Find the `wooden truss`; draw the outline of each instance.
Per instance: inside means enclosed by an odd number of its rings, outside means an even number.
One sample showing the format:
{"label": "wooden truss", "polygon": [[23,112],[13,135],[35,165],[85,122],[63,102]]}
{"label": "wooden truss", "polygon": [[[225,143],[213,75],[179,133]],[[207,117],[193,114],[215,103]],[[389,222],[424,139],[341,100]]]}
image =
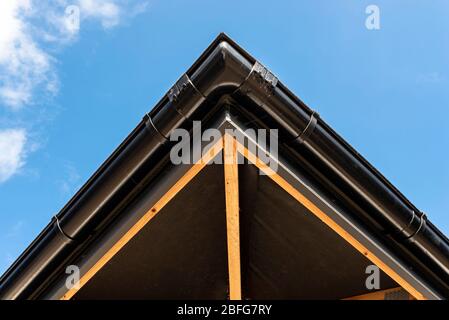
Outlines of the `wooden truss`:
{"label": "wooden truss", "polygon": [[[361,243],[346,231],[310,200],[289,183],[233,137],[225,133],[223,138],[216,142],[203,157],[188,170],[118,241],[86,272],[82,275],[79,285],[69,290],[62,296],[60,300],[69,300],[103,267],[149,222],[163,209],[165,205],[175,197],[206,165],[223,151],[226,204],[226,215],[229,285],[229,299],[234,300],[242,299],[241,280],[239,205],[238,174],[238,166],[237,157],[239,153],[263,172],[319,219],[345,240],[395,281],[412,297],[416,299],[426,299],[413,285],[408,282]],[[347,299],[384,299],[386,292],[382,291]],[[401,290],[399,288],[390,290]]]}

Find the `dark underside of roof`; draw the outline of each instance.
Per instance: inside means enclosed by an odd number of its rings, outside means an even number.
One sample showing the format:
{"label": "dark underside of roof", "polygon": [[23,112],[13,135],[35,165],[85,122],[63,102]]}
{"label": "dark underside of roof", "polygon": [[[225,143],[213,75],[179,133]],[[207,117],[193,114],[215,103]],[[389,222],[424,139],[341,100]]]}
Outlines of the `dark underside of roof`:
{"label": "dark underside of roof", "polygon": [[[161,177],[172,142],[168,139],[175,128],[192,129],[192,120],[199,120],[205,123],[214,117],[225,112],[254,128],[277,129],[281,153],[292,168],[300,170],[319,187],[319,191],[340,207],[375,240],[394,254],[398,265],[426,291],[425,298],[449,298],[449,240],[400,192],[317,115],[283,85],[274,75],[228,37],[222,33],[137,126],[78,192],[74,196],[0,279],[0,299],[31,299],[44,297],[64,274],[65,266],[79,259],[90,246],[99,244],[100,235],[123,215],[123,210]],[[226,297],[227,287],[224,213],[222,196],[222,173],[209,177],[215,169],[207,168],[200,175],[204,182],[198,185],[198,180],[182,192],[115,257],[77,294],[74,298],[92,298],[96,296],[118,297],[121,293],[138,296],[154,297],[159,289],[159,297]],[[250,166],[242,170],[241,220],[242,236],[242,276],[244,296],[248,298],[282,297],[291,298],[338,298],[363,292],[362,270],[367,261],[281,191],[265,178],[254,175]],[[140,273],[148,270],[148,283],[138,289],[134,287]],[[112,289],[113,283],[121,284],[123,291]],[[393,283],[385,277],[384,286],[389,287]],[[171,285],[161,288],[164,278]],[[198,257],[193,262],[189,259],[192,255]],[[201,210],[206,202],[208,211]],[[117,282],[105,281],[113,277]],[[134,262],[123,265],[124,260]],[[245,182],[255,180],[253,185]]]}
{"label": "dark underside of roof", "polygon": [[[74,299],[228,299],[228,282],[225,204],[223,167],[219,165],[210,165],[200,172],[163,210],[75,295]],[[365,287],[366,267],[373,264],[353,248],[266,176],[261,175],[253,165],[240,165],[241,231],[242,291],[243,299],[340,299],[371,292]],[[397,287],[396,283],[382,272],[381,289]]]}

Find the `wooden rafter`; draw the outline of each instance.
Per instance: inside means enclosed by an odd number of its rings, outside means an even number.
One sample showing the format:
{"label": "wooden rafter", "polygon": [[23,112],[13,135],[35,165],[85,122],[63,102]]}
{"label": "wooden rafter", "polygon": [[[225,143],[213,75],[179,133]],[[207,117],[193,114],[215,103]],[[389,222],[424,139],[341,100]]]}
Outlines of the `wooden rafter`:
{"label": "wooden rafter", "polygon": [[60,299],[63,300],[69,300],[109,261],[142,229],[149,221],[155,217],[168,202],[174,198],[176,194],[184,188],[209,162],[215,158],[223,148],[223,139],[220,139],[206,152],[200,160],[196,163],[163,195],[138,221],[90,268],[81,278],[79,282],[79,286],[74,287],[67,291]]}
{"label": "wooden rafter", "polygon": [[[238,173],[237,154],[240,153],[263,172],[301,204],[366,257],[394,280],[415,299],[424,300],[424,296],[396,272],[334,221],[312,202],[255,155],[231,136],[227,135],[219,141],[172,186],[144,215],[138,222],[134,225],[81,277],[79,286],[69,290],[62,296],[60,300],[69,300],[110,260],[181,190],[223,149],[225,182],[227,234],[229,279],[230,299],[234,300],[241,299],[241,273],[240,250],[239,208]],[[397,290],[401,288],[375,292],[365,295],[347,298],[348,299],[379,299],[392,290]]]}
{"label": "wooden rafter", "polygon": [[227,237],[228,259],[229,283],[229,298],[232,300],[241,300],[241,273],[240,250],[239,203],[238,174],[238,169],[236,143],[235,139],[226,134],[224,138],[224,164],[225,186],[226,205]]}

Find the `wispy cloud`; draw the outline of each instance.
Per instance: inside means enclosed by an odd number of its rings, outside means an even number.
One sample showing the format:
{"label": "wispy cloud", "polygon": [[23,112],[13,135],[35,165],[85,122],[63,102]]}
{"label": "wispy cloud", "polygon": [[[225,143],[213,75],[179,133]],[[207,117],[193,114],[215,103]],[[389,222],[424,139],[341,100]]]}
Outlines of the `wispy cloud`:
{"label": "wispy cloud", "polygon": [[95,18],[100,20],[103,27],[106,28],[114,27],[119,23],[121,14],[122,14],[120,7],[115,3],[111,1],[106,1],[84,0],[79,0],[80,13],[81,11],[83,16],[87,18]]}
{"label": "wispy cloud", "polygon": [[0,2],[0,98],[4,104],[12,108],[16,109],[25,104],[30,103],[33,90],[36,86],[45,83],[50,87],[54,88],[51,66],[51,57],[40,48],[33,37],[27,20],[32,14],[32,4],[30,0],[8,0]]}
{"label": "wispy cloud", "polygon": [[48,1],[26,0],[0,0],[0,103],[14,110],[33,103],[34,93],[38,90],[46,94],[55,95],[59,89],[57,73],[55,69],[56,58],[47,51],[50,44],[66,45],[77,39],[80,24],[87,20],[99,21],[103,28],[108,29],[114,27],[127,18],[142,13],[147,9],[148,3],[128,0],[52,0]]}
{"label": "wispy cloud", "polygon": [[67,163],[64,167],[65,175],[63,179],[58,182],[59,187],[61,192],[66,195],[68,194],[72,194],[74,190],[78,188],[78,185],[80,181],[81,177],[76,168],[73,164],[69,163]]}
{"label": "wispy cloud", "polygon": [[[4,182],[17,173],[25,163],[26,150],[31,151],[32,146],[27,146],[30,134],[25,128],[10,126],[5,128],[4,123],[13,122],[15,118],[20,118],[24,107],[35,104],[43,97],[54,97],[60,89],[57,68],[58,61],[54,53],[56,48],[66,47],[78,39],[84,22],[91,21],[99,23],[103,29],[110,29],[117,26],[128,19],[147,10],[148,2],[135,0],[0,0],[0,107],[8,111],[7,118],[0,119],[0,183]],[[35,110],[36,115],[41,111]]]}
{"label": "wispy cloud", "polygon": [[444,79],[443,75],[441,73],[437,72],[431,72],[427,73],[423,73],[418,75],[416,79],[417,82],[423,84],[433,84],[442,82]]}
{"label": "wispy cloud", "polygon": [[10,178],[14,175],[19,172],[25,161],[26,152],[25,146],[27,139],[26,133],[25,129],[7,129],[5,130],[0,130],[0,183],[4,182]]}

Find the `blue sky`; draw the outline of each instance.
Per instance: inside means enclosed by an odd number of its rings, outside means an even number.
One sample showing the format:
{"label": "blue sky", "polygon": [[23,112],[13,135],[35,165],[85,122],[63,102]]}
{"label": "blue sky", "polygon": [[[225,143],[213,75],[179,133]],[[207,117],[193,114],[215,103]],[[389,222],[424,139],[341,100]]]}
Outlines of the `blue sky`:
{"label": "blue sky", "polygon": [[[449,2],[444,0],[418,1],[411,0],[365,1],[336,0],[332,1],[135,1],[53,0],[43,5],[42,1],[22,0],[2,0],[0,6],[0,274],[4,271],[134,127],[217,35],[224,31],[268,67],[292,90],[374,165],[444,232],[449,234],[449,17]],[[65,9],[70,3],[79,6],[81,19],[79,29],[72,29],[63,23]],[[367,30],[365,9],[371,3],[380,8],[380,30]]]}

